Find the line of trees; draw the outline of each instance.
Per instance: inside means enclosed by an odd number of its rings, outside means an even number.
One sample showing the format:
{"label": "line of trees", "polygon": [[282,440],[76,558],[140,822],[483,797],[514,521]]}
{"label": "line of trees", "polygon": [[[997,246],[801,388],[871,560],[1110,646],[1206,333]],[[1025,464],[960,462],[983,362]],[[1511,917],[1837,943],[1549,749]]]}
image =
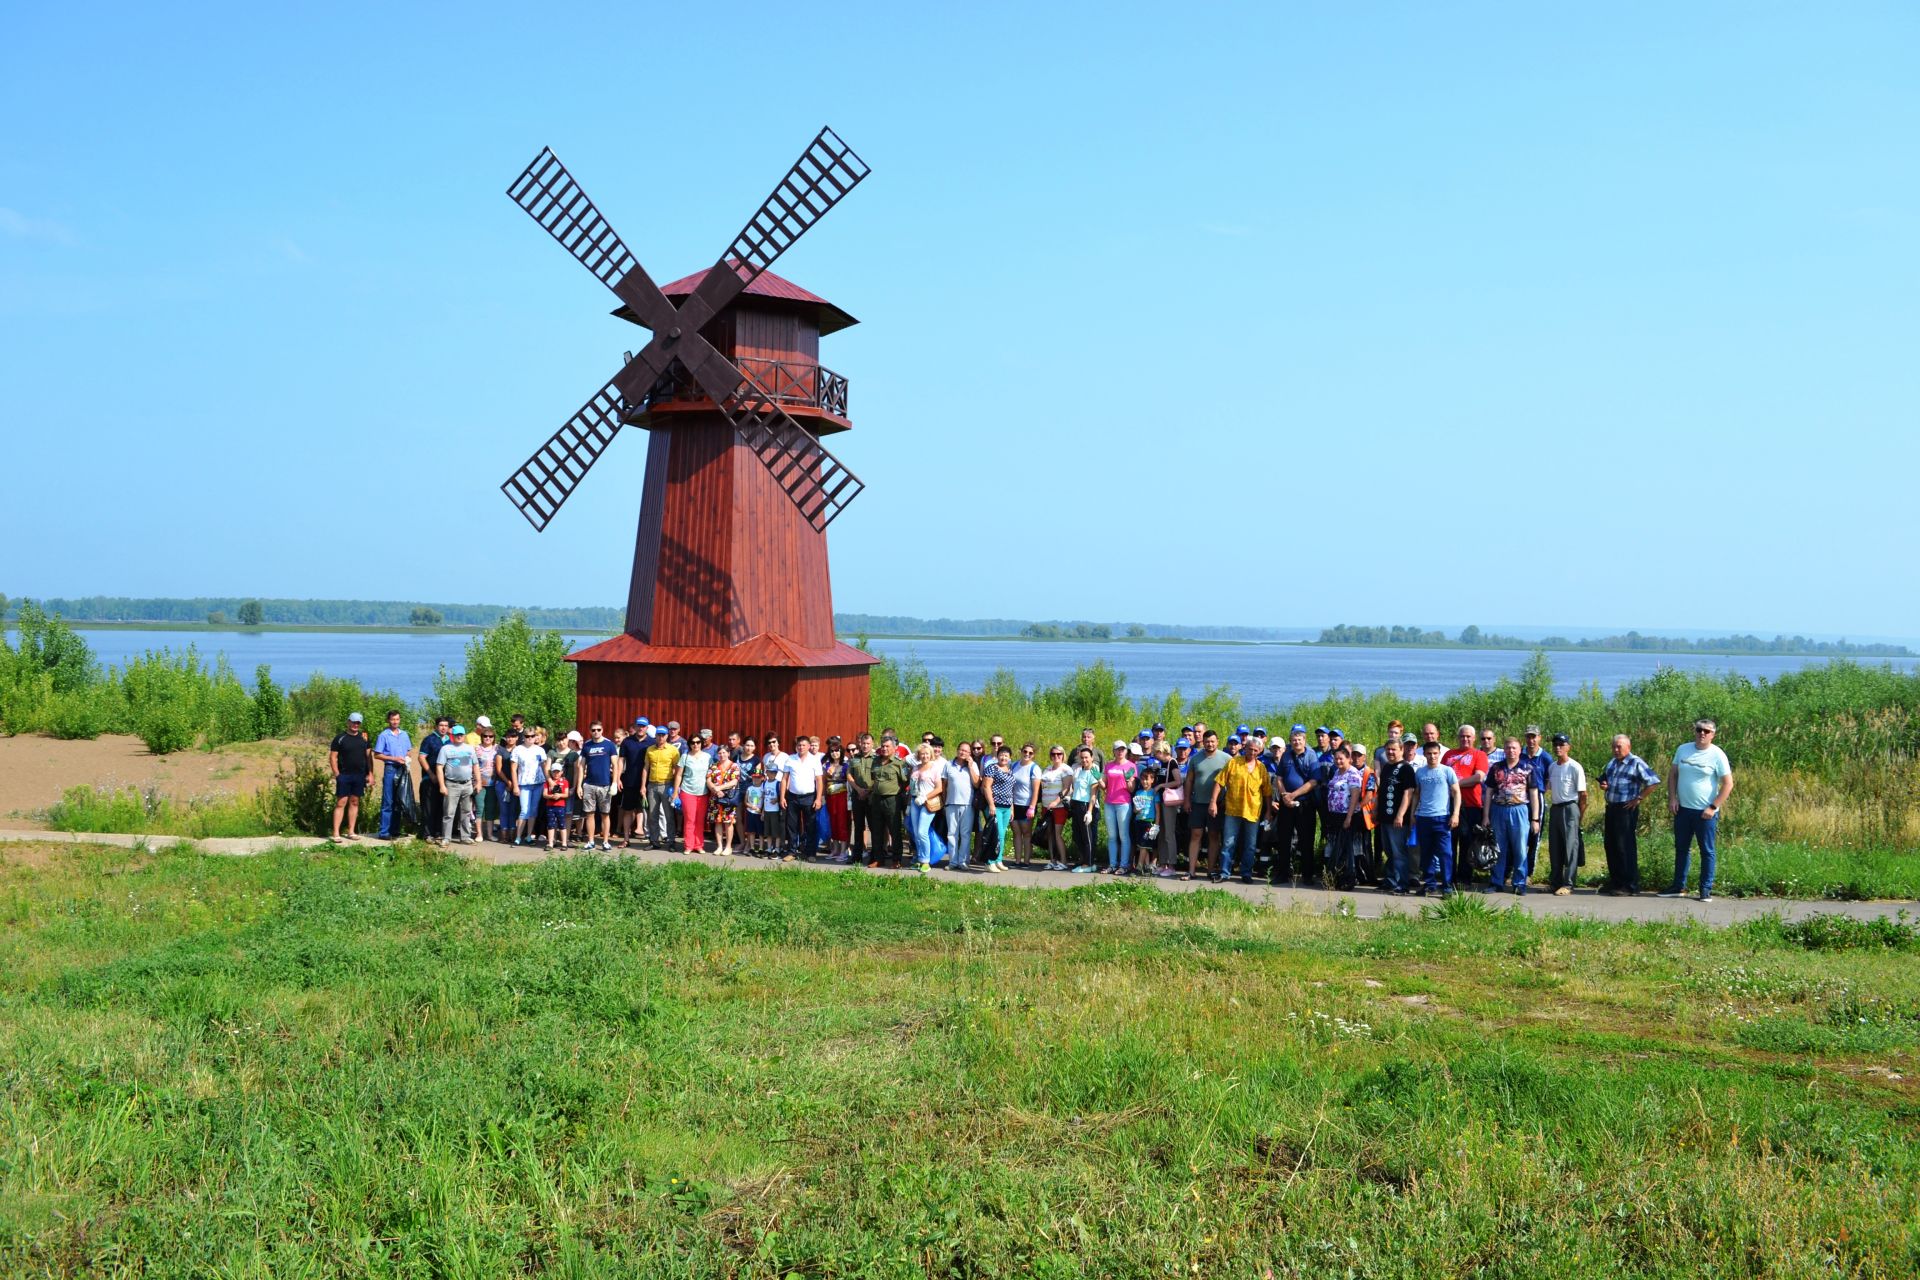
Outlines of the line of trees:
{"label": "line of trees", "polygon": [[1351,625],[1342,623],[1322,630],[1316,644],[1347,646],[1413,646],[1524,649],[1534,648],[1673,653],[1690,652],[1771,654],[1840,657],[1912,657],[1909,647],[1892,644],[1855,644],[1846,640],[1822,641],[1799,635],[1777,635],[1770,640],[1748,634],[1692,639],[1629,632],[1605,637],[1574,639],[1556,635],[1533,640],[1483,631],[1476,625],[1468,625],[1453,638],[1440,631],[1400,625]]}
{"label": "line of trees", "polygon": [[[522,608],[503,605],[325,599],[310,600],[224,597],[150,598],[91,596],[70,598],[46,598],[38,603],[43,612],[76,624],[95,622],[134,623],[226,622],[230,618],[242,626],[291,625],[348,626],[491,626],[512,614],[523,614],[533,627],[602,631],[618,629],[623,623],[623,611],[612,607]],[[13,605],[0,595],[0,617],[8,617]]]}

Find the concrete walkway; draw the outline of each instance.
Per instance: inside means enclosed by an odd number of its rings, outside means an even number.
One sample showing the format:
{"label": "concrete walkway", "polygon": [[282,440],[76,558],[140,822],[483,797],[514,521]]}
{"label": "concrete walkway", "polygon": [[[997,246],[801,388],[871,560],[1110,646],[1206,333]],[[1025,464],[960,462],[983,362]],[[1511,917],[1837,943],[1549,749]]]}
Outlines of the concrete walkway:
{"label": "concrete walkway", "polygon": [[[1920,916],[1920,904],[1913,900],[1859,902],[1718,897],[1704,904],[1692,898],[1606,897],[1591,889],[1580,889],[1565,898],[1538,891],[1521,898],[1499,893],[1486,899],[1491,906],[1514,906],[1536,917],[1575,915],[1609,921],[1659,921],[1692,920],[1719,927],[1774,913],[1790,920],[1813,914],[1840,914],[1863,919],[1892,917],[1902,910]],[[1332,912],[1345,903],[1359,918],[1376,918],[1388,912],[1412,913],[1431,899],[1387,895],[1365,888],[1346,893],[1317,889],[1289,889],[1149,877],[1131,881],[1173,893],[1214,887],[1266,906]],[[311,837],[213,838],[191,841],[179,837],[7,830],[0,832],[0,843],[29,842],[163,849],[182,845],[220,856],[250,856],[276,849],[310,849],[328,846],[327,840]],[[680,854],[639,848],[619,851],[649,865],[691,860],[732,870],[825,872],[918,878],[916,871],[876,870],[822,863],[784,863],[739,855],[723,859],[711,854]],[[1111,877],[1021,870],[1011,867],[1004,873],[933,870],[930,879],[1018,888],[1064,889],[1111,881]],[[528,864],[568,853],[490,843],[454,847],[462,856],[494,865]],[[335,845],[344,853],[382,843],[364,835],[357,843]]]}

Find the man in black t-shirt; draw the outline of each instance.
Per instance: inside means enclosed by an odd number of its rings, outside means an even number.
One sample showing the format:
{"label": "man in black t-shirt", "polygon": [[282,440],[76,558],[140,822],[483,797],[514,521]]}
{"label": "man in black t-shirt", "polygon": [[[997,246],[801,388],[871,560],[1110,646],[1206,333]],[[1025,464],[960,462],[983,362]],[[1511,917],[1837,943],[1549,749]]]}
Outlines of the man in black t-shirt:
{"label": "man in black t-shirt", "polygon": [[[371,764],[371,744],[366,737],[361,712],[350,714],[347,729],[331,741],[329,753],[329,768],[335,780],[336,798],[332,822],[331,840],[358,840],[356,829],[360,806]],[[346,818],[346,835],[341,832],[343,813]]]}
{"label": "man in black t-shirt", "polygon": [[1391,766],[1383,766],[1377,778],[1377,826],[1387,832],[1387,854],[1383,861],[1381,888],[1383,892],[1400,894],[1411,892],[1414,887],[1414,859],[1410,847],[1411,825],[1397,823],[1404,796],[1417,790],[1417,743],[1413,734],[1404,734],[1398,744],[1385,744],[1386,748],[1398,747],[1397,757]]}
{"label": "man in black t-shirt", "polygon": [[445,795],[434,781],[434,769],[440,750],[450,742],[450,718],[442,714],[436,719],[433,731],[423,738],[419,750],[422,777],[419,806],[422,835],[431,843],[438,843],[443,824]]}

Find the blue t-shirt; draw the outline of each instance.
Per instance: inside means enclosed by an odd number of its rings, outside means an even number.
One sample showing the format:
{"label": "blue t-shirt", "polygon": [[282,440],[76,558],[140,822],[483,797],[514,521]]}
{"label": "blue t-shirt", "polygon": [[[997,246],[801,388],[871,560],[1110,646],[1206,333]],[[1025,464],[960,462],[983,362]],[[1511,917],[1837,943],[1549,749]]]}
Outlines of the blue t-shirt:
{"label": "blue t-shirt", "polygon": [[1718,795],[1721,779],[1731,772],[1729,759],[1717,745],[1710,745],[1703,749],[1687,742],[1676,750],[1673,763],[1676,780],[1676,798],[1680,807],[1701,811],[1714,803]]}
{"label": "blue t-shirt", "polygon": [[1158,798],[1155,792],[1148,790],[1136,791],[1131,800],[1134,818],[1145,823],[1152,823],[1155,819]]}
{"label": "blue t-shirt", "polygon": [[1446,818],[1451,817],[1451,790],[1458,785],[1458,776],[1450,766],[1420,766],[1415,773],[1418,796],[1415,811],[1415,817]]}
{"label": "blue t-shirt", "polygon": [[611,739],[602,738],[598,742],[588,738],[579,749],[583,762],[585,784],[602,787],[610,786],[612,782],[613,763],[618,751]]}
{"label": "blue t-shirt", "polygon": [[410,737],[403,731],[396,729],[383,729],[376,739],[374,750],[376,754],[401,757],[409,756],[411,749]]}

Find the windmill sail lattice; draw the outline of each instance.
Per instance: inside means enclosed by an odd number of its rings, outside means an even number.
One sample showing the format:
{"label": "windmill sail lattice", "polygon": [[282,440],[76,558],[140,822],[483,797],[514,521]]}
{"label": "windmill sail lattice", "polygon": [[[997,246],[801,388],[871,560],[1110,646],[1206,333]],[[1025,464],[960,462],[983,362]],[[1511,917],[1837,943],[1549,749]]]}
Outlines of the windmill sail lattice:
{"label": "windmill sail lattice", "polygon": [[822,531],[864,486],[812,433],[699,334],[702,327],[767,270],[790,246],[870,173],[867,165],[829,129],[822,129],[738,234],[694,293],[677,307],[665,296],[551,149],[544,149],[507,189],[510,197],[654,332],[654,338],[501,486],[535,529],[543,530],[617,434],[625,415],[677,361],[701,384],[738,436],[772,474],[810,525]]}

